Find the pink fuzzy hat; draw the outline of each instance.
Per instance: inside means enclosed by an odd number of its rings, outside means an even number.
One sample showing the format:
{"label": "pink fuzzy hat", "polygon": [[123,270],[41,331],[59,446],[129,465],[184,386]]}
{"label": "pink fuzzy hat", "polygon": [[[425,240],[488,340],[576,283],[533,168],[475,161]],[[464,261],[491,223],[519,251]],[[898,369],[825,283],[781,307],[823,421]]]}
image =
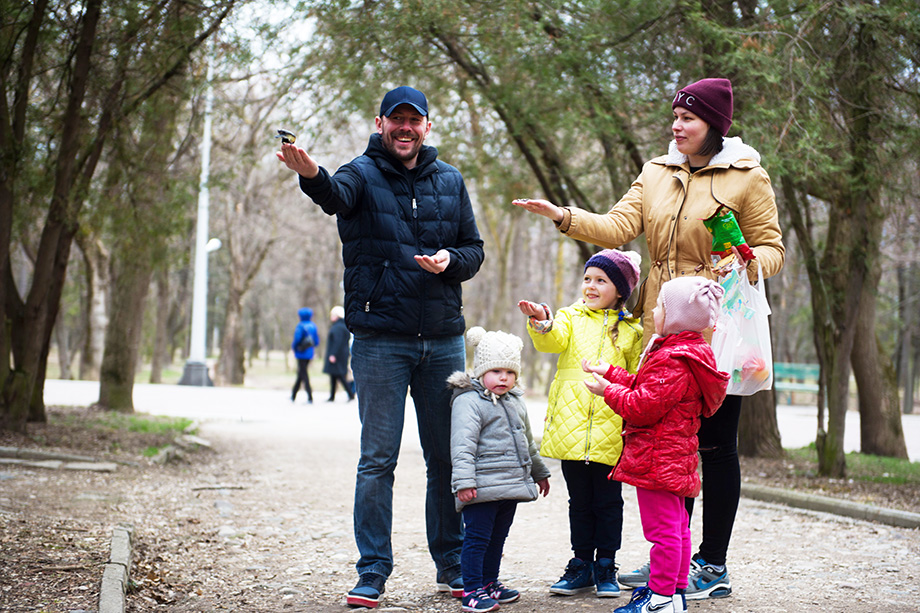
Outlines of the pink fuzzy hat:
{"label": "pink fuzzy hat", "polygon": [[724,290],[719,284],[703,277],[691,276],[669,280],[662,285],[657,302],[664,308],[661,336],[686,331],[700,332],[714,325],[718,317]]}

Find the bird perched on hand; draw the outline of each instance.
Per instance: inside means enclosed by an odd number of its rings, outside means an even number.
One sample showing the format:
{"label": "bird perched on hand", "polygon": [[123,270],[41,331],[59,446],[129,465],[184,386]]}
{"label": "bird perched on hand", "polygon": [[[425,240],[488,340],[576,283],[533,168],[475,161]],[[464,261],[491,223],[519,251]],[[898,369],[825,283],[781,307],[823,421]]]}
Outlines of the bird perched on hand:
{"label": "bird perched on hand", "polygon": [[293,144],[296,140],[296,135],[289,131],[282,129],[278,129],[275,138],[281,138],[282,143],[289,144]]}

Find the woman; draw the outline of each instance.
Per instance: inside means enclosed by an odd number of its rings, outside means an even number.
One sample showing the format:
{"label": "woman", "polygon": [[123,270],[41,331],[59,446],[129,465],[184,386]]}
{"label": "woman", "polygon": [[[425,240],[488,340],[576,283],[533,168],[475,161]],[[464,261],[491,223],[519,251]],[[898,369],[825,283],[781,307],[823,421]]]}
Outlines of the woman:
{"label": "woman", "polygon": [[[559,207],[545,200],[517,200],[513,204],[553,220],[564,235],[607,248],[619,247],[645,233],[651,264],[648,276],[640,292],[635,314],[643,316],[644,346],[648,344],[654,327],[650,319],[661,285],[670,279],[696,275],[712,279],[728,271],[714,268],[711,260],[712,236],[701,221],[714,215],[724,207],[732,210],[756,260],[747,261],[749,278],[756,283],[758,263],[765,278],[778,274],[784,263],[784,250],[773,190],[767,173],[759,164],[760,154],[737,138],[725,138],[732,123],[733,97],[730,80],[708,77],[679,90],[673,101],[672,140],[668,154],[648,161],[627,193],[605,214],[595,214],[580,209]],[[737,452],[737,435],[741,397],[729,395],[714,416],[703,420],[698,434],[703,475],[703,536],[698,552],[694,555],[686,599],[699,599],[729,596],[731,586],[725,562],[740,493],[740,467]],[[644,586],[648,580],[648,565],[620,576],[620,583],[630,587]],[[687,511],[692,513],[693,499],[687,498]]]}

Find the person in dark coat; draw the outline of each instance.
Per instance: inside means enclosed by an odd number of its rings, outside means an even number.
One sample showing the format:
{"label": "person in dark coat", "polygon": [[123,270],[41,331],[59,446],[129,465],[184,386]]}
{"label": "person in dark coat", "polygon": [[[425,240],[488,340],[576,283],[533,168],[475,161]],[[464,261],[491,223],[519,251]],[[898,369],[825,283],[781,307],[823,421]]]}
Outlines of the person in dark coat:
{"label": "person in dark coat", "polygon": [[341,383],[348,396],[349,401],[353,400],[355,396],[352,384],[347,380],[348,368],[348,360],[350,356],[350,334],[344,320],[344,308],[340,306],[334,306],[330,313],[331,326],[328,332],[326,354],[323,372],[330,376],[330,395],[327,402],[333,402],[335,398],[337,383]]}
{"label": "person in dark coat", "polygon": [[354,530],[360,557],[356,565],[360,581],[346,596],[346,603],[354,607],[377,608],[393,567],[392,535],[394,474],[400,450],[408,391],[415,406],[419,437],[427,468],[426,525],[429,552],[435,564],[437,589],[461,598],[463,591],[460,563],[463,531],[451,492],[450,431],[450,391],[444,383],[450,374],[465,367],[464,321],[461,284],[475,276],[484,259],[483,242],[477,230],[472,204],[460,171],[439,159],[437,149],[424,143],[431,129],[426,95],[412,87],[401,86],[385,94],[365,152],[330,175],[302,148],[283,142],[277,158],[298,174],[299,187],[327,214],[336,216],[343,257],[345,323],[354,337],[351,359],[361,424],[361,448],[355,485]]}
{"label": "person in dark coat", "polygon": [[314,358],[315,347],[319,345],[319,338],[316,326],[311,320],[313,315],[312,309],[305,307],[298,310],[300,321],[295,329],[291,346],[298,364],[297,377],[292,390],[291,401],[295,401],[297,393],[302,383],[307,394],[309,403],[313,403],[312,390],[309,379],[308,370],[309,363]]}

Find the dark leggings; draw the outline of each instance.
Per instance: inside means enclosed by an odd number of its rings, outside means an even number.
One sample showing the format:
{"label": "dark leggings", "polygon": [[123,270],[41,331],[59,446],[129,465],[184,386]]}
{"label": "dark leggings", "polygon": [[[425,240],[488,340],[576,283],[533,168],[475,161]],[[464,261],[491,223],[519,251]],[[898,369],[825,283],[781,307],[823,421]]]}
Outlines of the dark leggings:
{"label": "dark leggings", "polygon": [[561,465],[569,495],[569,514],[571,542],[574,556],[585,561],[604,558],[615,559],[616,553],[620,548],[623,518],[623,501],[620,482],[607,479],[613,467],[604,464],[592,462],[588,464],[582,461],[562,460]]}
{"label": "dark leggings", "polygon": [[308,373],[309,359],[297,359],[298,365],[298,373],[293,387],[291,399],[294,400],[302,382],[308,397],[308,401],[312,402],[312,391]]}
{"label": "dark leggings", "polygon": [[[741,474],[737,446],[737,439],[742,396],[727,396],[714,416],[702,419],[698,434],[702,473],[703,513],[702,524],[702,540],[697,554],[708,563],[724,566],[740,497]],[[687,497],[685,502],[688,516],[692,516],[695,498]]]}

